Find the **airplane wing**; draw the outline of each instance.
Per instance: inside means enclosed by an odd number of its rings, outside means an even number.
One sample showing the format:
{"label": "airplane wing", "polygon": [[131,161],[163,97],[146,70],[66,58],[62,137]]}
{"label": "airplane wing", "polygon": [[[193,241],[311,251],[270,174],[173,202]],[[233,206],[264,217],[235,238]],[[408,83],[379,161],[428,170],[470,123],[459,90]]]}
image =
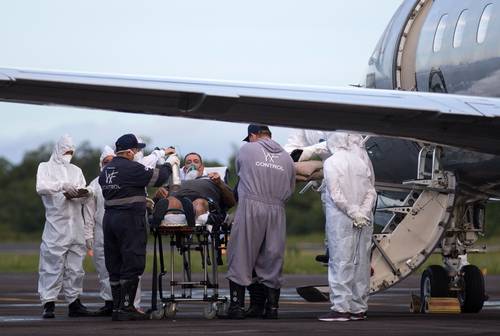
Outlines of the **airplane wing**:
{"label": "airplane wing", "polygon": [[0,69],[0,101],[35,104],[60,105],[137,113],[235,122],[258,123],[281,126],[328,130],[348,130],[381,135],[410,138],[492,154],[500,155],[500,99],[414,92],[393,91],[351,88],[309,87],[194,80],[84,74]]}

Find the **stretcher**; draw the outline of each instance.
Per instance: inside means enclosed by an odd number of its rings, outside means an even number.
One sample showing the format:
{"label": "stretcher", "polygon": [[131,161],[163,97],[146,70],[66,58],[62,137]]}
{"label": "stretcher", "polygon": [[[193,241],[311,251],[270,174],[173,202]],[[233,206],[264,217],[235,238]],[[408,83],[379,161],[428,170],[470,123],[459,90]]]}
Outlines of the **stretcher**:
{"label": "stretcher", "polygon": [[[218,272],[218,267],[223,264],[222,257],[228,239],[229,227],[225,220],[211,225],[202,225],[190,226],[186,224],[167,223],[163,220],[158,224],[158,219],[150,221],[154,242],[152,295],[150,315],[151,319],[174,318],[177,312],[178,305],[182,303],[206,303],[203,313],[205,318],[212,319],[217,316],[224,315],[228,306],[228,298],[219,295]],[[199,252],[202,270],[201,275],[192,273],[192,255]],[[175,254],[180,254],[182,261],[182,279],[179,281],[180,275],[176,277]],[[164,238],[167,238],[169,254],[168,262],[169,274],[166,269],[166,261],[164,247]],[[166,209],[162,213],[184,213],[180,209]]]}

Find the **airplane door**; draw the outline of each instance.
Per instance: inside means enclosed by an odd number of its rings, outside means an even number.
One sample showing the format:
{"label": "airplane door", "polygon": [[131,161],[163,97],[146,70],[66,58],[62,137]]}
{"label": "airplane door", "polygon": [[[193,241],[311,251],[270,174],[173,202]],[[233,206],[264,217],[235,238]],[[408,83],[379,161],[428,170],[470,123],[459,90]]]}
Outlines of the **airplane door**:
{"label": "airplane door", "polygon": [[422,28],[428,13],[433,4],[433,0],[420,0],[415,7],[406,24],[400,39],[396,63],[395,75],[396,81],[396,88],[400,90],[413,91],[417,90],[416,73],[416,60],[417,48]]}

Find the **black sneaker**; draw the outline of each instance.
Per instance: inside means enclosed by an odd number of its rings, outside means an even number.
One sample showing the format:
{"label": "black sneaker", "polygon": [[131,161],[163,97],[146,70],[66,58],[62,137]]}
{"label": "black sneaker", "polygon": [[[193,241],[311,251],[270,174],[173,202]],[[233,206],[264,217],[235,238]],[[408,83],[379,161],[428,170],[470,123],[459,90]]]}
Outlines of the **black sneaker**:
{"label": "black sneaker", "polygon": [[45,318],[54,318],[55,316],[54,312],[55,308],[55,303],[53,302],[48,302],[44,304],[44,309],[42,317]]}
{"label": "black sneaker", "polygon": [[319,317],[318,319],[321,321],[330,322],[342,322],[349,321],[350,319],[350,315],[349,313],[345,313],[333,311],[329,312],[329,313]]}
{"label": "black sneaker", "polygon": [[68,316],[71,317],[84,317],[95,316],[95,313],[88,311],[86,307],[81,303],[80,299],[77,299],[71,303],[68,307]]}
{"label": "black sneaker", "polygon": [[368,319],[367,318],[367,314],[366,312],[363,312],[359,313],[351,313],[350,316],[350,320],[355,321],[359,321]]}

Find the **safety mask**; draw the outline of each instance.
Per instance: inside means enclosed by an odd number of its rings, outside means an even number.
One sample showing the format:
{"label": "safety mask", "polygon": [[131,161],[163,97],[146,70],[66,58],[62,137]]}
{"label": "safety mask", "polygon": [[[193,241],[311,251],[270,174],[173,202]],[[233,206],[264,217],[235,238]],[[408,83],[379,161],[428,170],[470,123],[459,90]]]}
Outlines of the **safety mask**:
{"label": "safety mask", "polygon": [[137,162],[141,161],[144,157],[144,155],[143,151],[141,151],[137,152],[135,155],[134,153],[134,158],[133,160]]}
{"label": "safety mask", "polygon": [[62,157],[62,159],[64,163],[65,164],[69,164],[71,162],[72,156],[73,155],[68,154],[64,154]]}
{"label": "safety mask", "polygon": [[185,172],[184,177],[185,180],[192,180],[197,178],[198,176],[198,167],[194,164],[190,164],[189,166],[185,167],[184,172]]}
{"label": "safety mask", "polygon": [[198,176],[198,171],[196,170],[192,170],[188,171],[185,175],[184,179],[187,180],[193,180],[197,178]]}

